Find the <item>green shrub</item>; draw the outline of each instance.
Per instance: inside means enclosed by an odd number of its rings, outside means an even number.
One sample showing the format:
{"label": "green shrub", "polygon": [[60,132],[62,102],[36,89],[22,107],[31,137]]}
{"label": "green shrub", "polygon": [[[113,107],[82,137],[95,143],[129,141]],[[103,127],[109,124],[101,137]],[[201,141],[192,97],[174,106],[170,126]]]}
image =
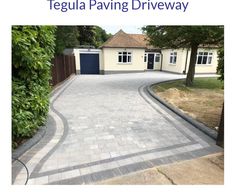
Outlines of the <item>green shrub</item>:
{"label": "green shrub", "polygon": [[49,98],[50,88],[49,81],[51,77],[51,64],[50,62],[54,54],[55,43],[55,39],[54,35],[56,28],[52,26],[13,26],[12,29],[12,132],[13,140],[23,137],[29,137],[33,135],[39,126],[43,125],[46,119],[49,105]]}

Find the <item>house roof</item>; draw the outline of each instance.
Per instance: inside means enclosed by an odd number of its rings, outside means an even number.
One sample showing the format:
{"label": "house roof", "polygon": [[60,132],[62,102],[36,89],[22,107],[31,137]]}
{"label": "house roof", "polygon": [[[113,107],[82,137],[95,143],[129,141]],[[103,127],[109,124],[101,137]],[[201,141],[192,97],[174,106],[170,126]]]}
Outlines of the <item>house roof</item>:
{"label": "house roof", "polygon": [[[143,48],[148,50],[149,51],[159,51],[160,49],[159,47],[155,47],[149,44],[149,43],[147,35],[143,34],[128,34],[123,31],[124,30],[119,30],[119,31],[105,42],[100,48]],[[218,48],[218,46],[214,45],[199,45],[200,48]],[[169,48],[164,48],[167,49]],[[163,47],[162,49],[164,49]]]}
{"label": "house roof", "polygon": [[101,47],[102,48],[145,48],[143,49],[149,48],[153,48],[153,47],[148,45],[148,43],[147,36],[143,34],[128,34],[126,33],[122,30],[120,30],[113,36],[106,41]]}
{"label": "house roof", "polygon": [[147,35],[141,34],[128,34],[137,41],[143,46],[148,49],[155,49],[157,48],[149,44],[148,38]]}

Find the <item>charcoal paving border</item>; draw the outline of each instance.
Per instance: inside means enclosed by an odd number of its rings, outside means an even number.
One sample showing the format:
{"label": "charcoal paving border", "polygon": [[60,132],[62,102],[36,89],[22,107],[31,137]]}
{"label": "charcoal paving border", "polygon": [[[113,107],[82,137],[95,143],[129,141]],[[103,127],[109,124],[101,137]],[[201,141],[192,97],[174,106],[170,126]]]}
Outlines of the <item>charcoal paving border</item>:
{"label": "charcoal paving border", "polygon": [[[141,96],[147,103],[167,120],[171,124],[185,137],[191,142],[182,143],[182,147],[186,148],[182,151],[180,151],[180,146],[175,145],[169,146],[165,148],[160,148],[134,153],[130,153],[126,155],[121,155],[116,157],[112,157],[107,159],[103,159],[99,161],[92,161],[88,163],[84,164],[78,164],[74,166],[69,166],[59,169],[48,171],[39,172],[41,168],[44,164],[46,160],[50,157],[54,150],[51,152],[50,150],[43,158],[44,160],[39,161],[37,168],[32,172],[30,178],[32,182],[28,184],[83,184],[94,183],[101,180],[122,175],[152,167],[153,166],[175,162],[182,160],[190,159],[217,152],[221,151],[222,149],[216,146],[213,141],[206,137],[200,130],[196,129],[190,124],[179,117],[174,113],[161,104],[156,101],[148,92],[145,84],[139,87],[139,92]],[[129,159],[131,160],[129,165],[123,165],[119,164],[119,166],[113,168],[99,171],[94,171],[91,173],[68,177],[69,175],[69,171],[78,170],[81,168],[92,168],[97,165],[108,164],[113,162],[117,162],[125,159]],[[157,152],[164,152],[168,149],[170,153],[166,155],[159,158],[153,158],[149,160],[145,160],[137,163],[130,158],[136,157],[140,157]],[[53,181],[50,176],[54,175],[55,179],[60,173],[64,173],[64,177]],[[67,119],[60,113],[59,117],[62,121],[64,125],[66,125]],[[200,143],[202,147],[201,149],[194,148],[196,143]],[[41,179],[42,183],[33,183],[33,179]],[[60,97],[62,93],[58,91],[59,94],[55,93],[54,96],[56,99]],[[195,140],[195,136],[189,134],[190,130],[194,134],[199,137]],[[57,146],[62,143],[63,143],[63,139],[59,141]],[[188,132],[186,129],[182,129],[182,125],[188,129]],[[172,118],[177,120],[177,122],[172,121]],[[65,90],[61,91],[64,92]]]}
{"label": "charcoal paving border", "polygon": [[214,139],[216,139],[218,134],[216,131],[206,126],[202,123],[192,118],[186,114],[182,112],[171,104],[167,102],[157,95],[152,89],[153,86],[158,85],[164,83],[170,82],[178,80],[183,80],[181,79],[175,79],[177,80],[172,80],[164,81],[159,83],[155,83],[147,86],[146,88],[150,95],[162,104],[178,115],[191,124],[202,131],[209,136]]}

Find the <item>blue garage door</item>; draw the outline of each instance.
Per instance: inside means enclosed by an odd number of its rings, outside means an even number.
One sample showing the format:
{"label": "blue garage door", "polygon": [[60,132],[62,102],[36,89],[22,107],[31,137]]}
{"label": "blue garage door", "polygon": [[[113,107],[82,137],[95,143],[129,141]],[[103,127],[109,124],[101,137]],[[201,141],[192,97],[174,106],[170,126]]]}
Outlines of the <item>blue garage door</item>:
{"label": "blue garage door", "polygon": [[81,53],[80,56],[80,66],[81,74],[99,74],[99,54],[91,54]]}

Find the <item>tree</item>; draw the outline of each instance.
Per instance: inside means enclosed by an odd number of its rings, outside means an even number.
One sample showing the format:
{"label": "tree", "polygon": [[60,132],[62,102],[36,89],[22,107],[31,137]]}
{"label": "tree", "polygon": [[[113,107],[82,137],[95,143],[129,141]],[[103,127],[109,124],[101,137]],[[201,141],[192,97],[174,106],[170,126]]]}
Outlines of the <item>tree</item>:
{"label": "tree", "polygon": [[95,43],[95,27],[93,26],[77,26],[78,34],[79,32],[78,40],[81,46],[82,45],[93,45],[94,47]]}
{"label": "tree", "polygon": [[219,127],[217,139],[216,141],[217,145],[222,146],[220,147],[224,147],[224,103],[223,106],[221,116]]}
{"label": "tree", "polygon": [[63,53],[64,49],[67,48],[74,48],[82,46],[89,46],[98,47],[106,41],[111,35],[106,33],[106,31],[101,28],[97,26],[59,26],[57,27],[56,36],[56,53],[59,54]]}
{"label": "tree", "polygon": [[219,80],[224,81],[224,51],[223,42],[222,45],[218,51],[218,60],[217,73],[220,75]]}
{"label": "tree", "polygon": [[197,52],[199,45],[215,45],[219,43],[223,39],[223,35],[224,29],[222,26],[147,26],[142,28],[146,33],[148,37],[149,43],[157,47],[164,48],[191,48],[191,53],[189,66],[186,79],[186,86],[192,86],[194,78],[196,60],[197,56]]}
{"label": "tree", "polygon": [[[220,74],[219,80],[224,81],[224,47],[222,42],[222,45],[218,52],[218,60],[217,73]],[[224,147],[224,103],[223,105],[220,121],[218,133],[217,140],[216,142],[218,146]]]}
{"label": "tree", "polygon": [[73,48],[79,46],[79,32],[77,28],[77,26],[59,26],[57,27],[56,36],[56,48],[55,52],[58,54],[61,54],[64,50],[66,48]]}
{"label": "tree", "polygon": [[105,42],[113,35],[111,34],[107,34],[105,30],[98,26],[96,26],[95,29],[95,41],[96,47],[99,47]]}

